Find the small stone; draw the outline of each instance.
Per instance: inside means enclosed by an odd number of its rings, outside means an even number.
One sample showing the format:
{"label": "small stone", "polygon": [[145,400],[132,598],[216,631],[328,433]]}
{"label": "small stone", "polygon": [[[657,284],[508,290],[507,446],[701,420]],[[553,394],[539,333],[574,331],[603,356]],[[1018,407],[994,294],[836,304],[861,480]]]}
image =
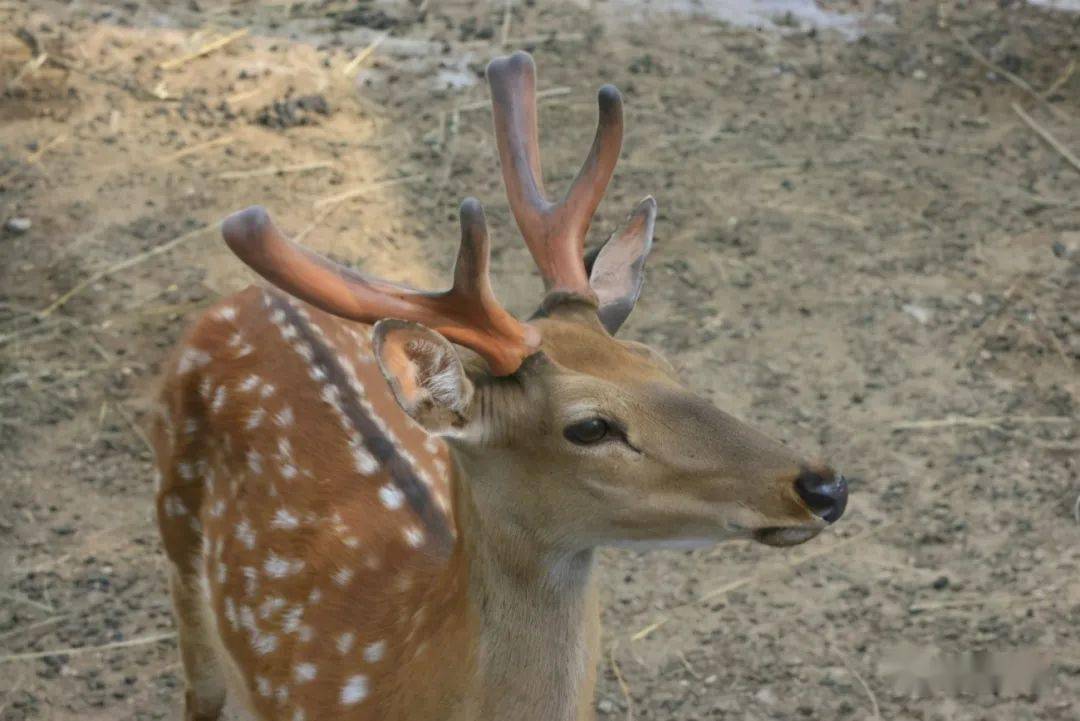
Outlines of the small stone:
{"label": "small stone", "polygon": [[949,585],[949,580],[947,576],[941,576],[934,580],[932,585],[935,590],[942,590],[946,589]]}
{"label": "small stone", "polygon": [[755,694],[755,699],[764,704],[769,705],[774,705],[778,700],[777,694],[768,687],[764,687]]}
{"label": "small stone", "polygon": [[602,714],[609,715],[615,712],[615,705],[611,700],[604,698],[599,701],[598,705],[598,709]]}
{"label": "small stone", "polygon": [[16,234],[21,234],[29,231],[32,226],[32,221],[26,217],[11,217],[5,224],[5,229],[10,232]]}
{"label": "small stone", "polygon": [[918,322],[921,324],[927,324],[932,318],[932,311],[924,307],[914,304],[908,304],[902,305],[902,310],[914,318]]}
{"label": "small stone", "polygon": [[1059,258],[1063,258],[1068,254],[1068,250],[1064,243],[1060,241],[1055,241],[1052,245],[1052,251],[1055,256]]}
{"label": "small stone", "polygon": [[912,73],[912,77],[917,80],[926,80],[927,76],[926,72],[921,69],[917,69]]}

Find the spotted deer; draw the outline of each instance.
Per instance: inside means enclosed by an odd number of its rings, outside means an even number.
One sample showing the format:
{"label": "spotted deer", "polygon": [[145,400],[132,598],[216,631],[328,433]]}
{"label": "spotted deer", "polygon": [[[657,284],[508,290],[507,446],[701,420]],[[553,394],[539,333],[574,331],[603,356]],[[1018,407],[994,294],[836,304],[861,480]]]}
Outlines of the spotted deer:
{"label": "spotted deer", "polygon": [[847,490],[843,477],[757,432],[686,389],[661,354],[642,344],[613,338],[639,296],[657,210],[653,198],[644,199],[587,264],[583,255],[587,230],[615,167],[622,140],[622,98],[612,86],[599,90],[599,127],[585,163],[563,201],[551,202],[543,187],[539,156],[534,64],[518,52],[488,66],[498,149],[510,207],[547,289],[539,309],[529,321],[518,321],[499,304],[488,281],[489,242],[482,207],[470,198],[460,208],[461,242],[450,290],[427,293],[344,268],[288,240],[257,206],[233,215],[222,224],[228,246],[273,286],[249,288],[220,302],[195,322],[167,366],[162,411],[153,434],[161,478],[156,510],[168,558],[185,675],[187,719],[218,720],[228,692],[256,718],[295,721],[342,719],[556,721],[591,718],[599,639],[594,551],[602,546],[684,547],[738,538],[782,547],[809,540],[844,512]]}

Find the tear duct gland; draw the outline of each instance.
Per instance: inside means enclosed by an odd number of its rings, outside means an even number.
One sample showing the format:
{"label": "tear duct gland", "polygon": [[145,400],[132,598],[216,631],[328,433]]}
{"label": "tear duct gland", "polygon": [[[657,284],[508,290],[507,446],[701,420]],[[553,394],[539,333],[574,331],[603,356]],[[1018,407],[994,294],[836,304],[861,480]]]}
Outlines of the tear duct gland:
{"label": "tear duct gland", "polygon": [[582,251],[593,214],[614,171],[622,140],[622,102],[614,87],[600,90],[600,121],[591,151],[566,196],[554,203],[543,188],[537,137],[535,70],[531,58],[519,52],[489,66],[497,143],[511,209],[548,290],[532,320],[518,321],[497,302],[488,279],[489,240],[480,203],[468,199],[461,207],[461,244],[450,290],[425,292],[346,269],[290,241],[259,207],[232,216],[222,225],[227,244],[273,287],[253,287],[225,300],[196,320],[168,364],[153,437],[160,473],[156,507],[171,578],[186,683],[186,719],[217,719],[229,694],[261,719],[536,719],[564,721],[591,717],[599,620],[592,570],[593,549],[601,545],[665,546],[745,537],[780,546],[807,540],[843,513],[847,484],[827,466],[807,461],[689,392],[656,349],[614,338],[640,293],[656,215],[655,201],[646,197],[586,265]]}

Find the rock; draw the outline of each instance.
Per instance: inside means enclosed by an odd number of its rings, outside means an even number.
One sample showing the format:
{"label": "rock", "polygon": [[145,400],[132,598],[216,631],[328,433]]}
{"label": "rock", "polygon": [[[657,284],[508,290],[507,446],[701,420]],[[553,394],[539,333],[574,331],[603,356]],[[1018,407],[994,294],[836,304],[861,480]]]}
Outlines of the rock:
{"label": "rock", "polygon": [[32,226],[32,221],[26,217],[11,217],[5,224],[5,230],[14,234],[21,234],[29,231]]}
{"label": "rock", "polygon": [[769,687],[764,687],[755,693],[755,699],[760,702],[767,705],[773,705],[777,703],[778,698],[775,692]]}
{"label": "rock", "polygon": [[902,310],[910,315],[921,324],[926,324],[931,320],[933,315],[932,311],[924,307],[914,304],[909,303],[902,306]]}

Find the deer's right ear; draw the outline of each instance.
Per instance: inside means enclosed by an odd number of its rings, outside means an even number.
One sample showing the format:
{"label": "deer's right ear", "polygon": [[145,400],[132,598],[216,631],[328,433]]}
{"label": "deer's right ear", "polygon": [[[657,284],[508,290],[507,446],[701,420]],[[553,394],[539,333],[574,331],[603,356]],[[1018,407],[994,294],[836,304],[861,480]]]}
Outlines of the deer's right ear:
{"label": "deer's right ear", "polygon": [[586,258],[586,264],[590,277],[590,286],[599,299],[598,315],[601,322],[610,334],[614,335],[630,314],[643,288],[645,261],[651,249],[657,208],[655,200],[651,196],[645,198],[632,212],[623,226],[610,237],[595,255]]}
{"label": "deer's right ear", "polygon": [[404,411],[431,433],[441,433],[463,426],[467,420],[474,389],[453,346],[442,335],[419,324],[393,319],[379,321],[374,327],[373,340],[376,361],[395,398]]}

